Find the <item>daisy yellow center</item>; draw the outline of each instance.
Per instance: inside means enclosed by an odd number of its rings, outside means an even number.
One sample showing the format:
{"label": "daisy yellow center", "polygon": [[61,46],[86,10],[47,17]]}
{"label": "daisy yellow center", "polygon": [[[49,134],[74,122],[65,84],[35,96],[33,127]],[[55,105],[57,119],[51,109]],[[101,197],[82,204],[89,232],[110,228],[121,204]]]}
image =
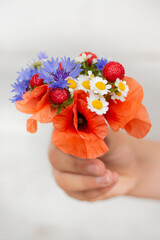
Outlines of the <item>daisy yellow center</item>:
{"label": "daisy yellow center", "polygon": [[75,89],[77,85],[75,81],[71,79],[68,80],[69,88]]}
{"label": "daisy yellow center", "polygon": [[94,76],[92,75],[89,76],[92,78],[94,78]]}
{"label": "daisy yellow center", "polygon": [[99,100],[93,100],[92,103],[92,105],[95,109],[100,110],[103,106],[102,102]]}
{"label": "daisy yellow center", "polygon": [[116,92],[116,95],[121,96],[122,96],[122,93],[120,92]]}
{"label": "daisy yellow center", "polygon": [[121,91],[124,91],[125,89],[125,85],[121,82],[119,82],[118,87]]}
{"label": "daisy yellow center", "polygon": [[96,82],[95,86],[100,90],[105,90],[106,89],[106,85],[102,82]]}
{"label": "daisy yellow center", "polygon": [[90,81],[88,80],[84,81],[83,80],[82,86],[87,89],[90,89]]}
{"label": "daisy yellow center", "polygon": [[42,63],[40,62],[35,62],[33,65],[33,67],[39,70],[41,69]]}

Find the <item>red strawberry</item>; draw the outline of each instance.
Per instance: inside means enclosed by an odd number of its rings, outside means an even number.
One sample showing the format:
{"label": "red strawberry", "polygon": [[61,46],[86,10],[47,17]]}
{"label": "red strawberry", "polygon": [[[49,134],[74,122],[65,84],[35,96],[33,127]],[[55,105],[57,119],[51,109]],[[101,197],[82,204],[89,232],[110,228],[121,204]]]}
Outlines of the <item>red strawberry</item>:
{"label": "red strawberry", "polygon": [[123,79],[125,73],[125,69],[124,68],[120,63],[112,61],[112,62],[107,63],[104,67],[103,69],[103,73],[102,71],[104,78],[106,78],[108,81],[113,82],[118,78],[121,79]]}
{"label": "red strawberry", "polygon": [[80,54],[80,56],[84,53],[87,55],[85,56],[91,55],[91,57],[87,59],[87,60],[89,67],[92,63],[92,61],[94,58],[97,59],[97,57],[94,53],[88,52],[84,52]]}
{"label": "red strawberry", "polygon": [[30,80],[30,84],[33,89],[35,86],[41,86],[43,83],[43,79],[39,78],[39,76],[40,75],[36,74],[35,75],[34,74]]}
{"label": "red strawberry", "polygon": [[68,99],[69,95],[68,91],[64,88],[65,89],[56,88],[52,90],[50,94],[50,99],[55,105],[59,105],[66,101]]}

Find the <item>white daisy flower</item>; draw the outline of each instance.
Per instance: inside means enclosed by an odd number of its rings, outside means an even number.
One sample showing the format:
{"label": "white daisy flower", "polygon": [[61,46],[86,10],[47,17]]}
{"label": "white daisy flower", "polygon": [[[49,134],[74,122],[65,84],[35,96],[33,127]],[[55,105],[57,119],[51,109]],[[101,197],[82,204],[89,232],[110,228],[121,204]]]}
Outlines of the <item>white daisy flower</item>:
{"label": "white daisy flower", "polygon": [[93,71],[88,71],[88,73],[87,71],[88,75],[90,78],[91,79],[95,77],[93,73],[91,72]]}
{"label": "white daisy flower", "polygon": [[29,67],[30,65],[30,67],[39,69],[43,66],[43,62],[46,62],[48,60],[48,56],[43,52],[40,52],[37,56],[36,58],[30,60],[28,64]]}
{"label": "white daisy flower", "polygon": [[78,87],[77,79],[71,78],[73,77],[68,77],[67,80],[69,81],[67,81],[69,85],[68,86],[70,93],[72,94],[74,90],[76,90]]}
{"label": "white daisy flower", "polygon": [[98,77],[96,77],[91,81],[90,82],[91,91],[92,89],[94,92],[95,93],[102,95],[108,94],[110,91],[110,89],[113,87],[109,84],[107,84],[107,80],[103,80],[103,78],[96,76]]}
{"label": "white daisy flower", "polygon": [[87,97],[88,106],[88,110],[89,108],[92,112],[96,112],[98,115],[102,115],[105,114],[108,110],[109,108],[108,107],[109,103],[107,102],[103,96],[96,95],[92,94],[91,93],[89,97]]}
{"label": "white daisy flower", "polygon": [[43,65],[43,61],[41,60],[33,59],[29,61],[27,65],[29,66],[27,67],[32,67],[34,69],[35,68],[40,69]]}
{"label": "white daisy flower", "polygon": [[95,58],[93,58],[92,61],[93,64],[97,63],[97,59]]}
{"label": "white daisy flower", "polygon": [[87,55],[84,53],[83,54],[75,59],[75,61],[81,63],[85,61],[87,61],[87,59],[88,59],[93,56],[91,54]]}
{"label": "white daisy flower", "polygon": [[124,97],[126,97],[129,90],[128,86],[126,82],[127,81],[119,80],[121,79],[116,79],[115,84],[115,85],[118,89],[119,93],[120,91],[122,95]]}
{"label": "white daisy flower", "polygon": [[82,90],[86,92],[88,92],[90,89],[90,77],[85,75],[80,75],[77,79],[78,81],[77,85],[78,84],[77,88],[80,90]]}
{"label": "white daisy flower", "polygon": [[113,92],[111,96],[111,99],[114,100],[119,100],[123,102],[126,100],[120,91],[118,92]]}

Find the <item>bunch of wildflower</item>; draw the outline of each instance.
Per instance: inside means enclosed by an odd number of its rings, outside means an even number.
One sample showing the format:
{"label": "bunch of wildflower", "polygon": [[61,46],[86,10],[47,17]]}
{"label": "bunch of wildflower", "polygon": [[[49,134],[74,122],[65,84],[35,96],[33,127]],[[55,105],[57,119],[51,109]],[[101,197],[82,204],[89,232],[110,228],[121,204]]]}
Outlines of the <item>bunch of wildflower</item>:
{"label": "bunch of wildflower", "polygon": [[41,123],[47,123],[52,122],[54,126],[54,130],[52,136],[52,140],[57,147],[66,153],[72,154],[78,157],[87,158],[94,158],[107,152],[108,148],[104,141],[108,131],[108,124],[115,132],[120,129],[124,129],[131,135],[137,138],[142,138],[149,132],[151,125],[149,117],[146,109],[142,103],[143,97],[143,88],[137,81],[129,77],[125,76],[125,70],[121,63],[110,61],[104,58],[99,59],[94,53],[88,52],[81,53],[80,56],[72,60],[68,57],[58,58],[48,58],[45,53],[41,52],[35,60],[19,73],[16,82],[12,85],[13,89],[12,92],[16,93],[10,100],[15,103],[16,107],[19,111],[32,115],[27,121],[27,131],[33,133],[37,132],[37,121]]}

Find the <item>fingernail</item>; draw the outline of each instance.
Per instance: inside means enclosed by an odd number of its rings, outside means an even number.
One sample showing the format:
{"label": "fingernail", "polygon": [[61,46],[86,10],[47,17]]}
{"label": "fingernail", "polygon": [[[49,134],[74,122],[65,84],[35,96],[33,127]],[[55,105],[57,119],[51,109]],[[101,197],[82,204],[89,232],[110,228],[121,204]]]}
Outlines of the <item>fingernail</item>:
{"label": "fingernail", "polygon": [[88,166],[87,165],[87,169],[89,173],[96,175],[100,175],[100,171],[99,167],[95,164],[93,164]]}
{"label": "fingernail", "polygon": [[106,176],[98,177],[96,179],[97,183],[101,185],[109,185],[110,183],[110,178],[109,174],[104,175]]}

